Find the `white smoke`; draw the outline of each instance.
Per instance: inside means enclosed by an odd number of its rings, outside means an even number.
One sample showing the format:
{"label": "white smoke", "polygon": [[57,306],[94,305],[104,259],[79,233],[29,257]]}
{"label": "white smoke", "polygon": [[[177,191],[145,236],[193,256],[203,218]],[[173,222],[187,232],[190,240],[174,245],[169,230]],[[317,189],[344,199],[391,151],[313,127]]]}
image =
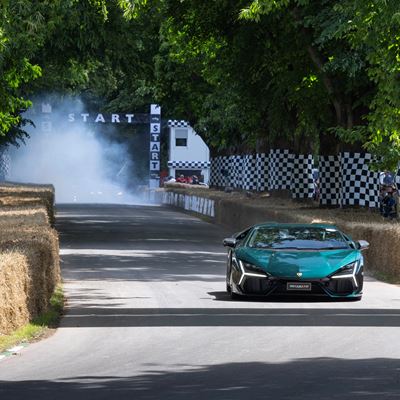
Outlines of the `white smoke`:
{"label": "white smoke", "polygon": [[113,203],[134,204],[143,203],[143,199],[127,191],[133,188],[133,184],[126,180],[126,170],[134,168],[134,164],[129,153],[124,145],[106,140],[98,131],[98,124],[68,123],[68,103],[63,103],[63,107],[51,112],[51,128],[47,133],[42,130],[43,123],[38,121],[37,114],[29,115],[38,127],[28,129],[30,137],[18,148],[11,149],[12,164],[11,169],[7,179],[15,182],[50,184],[55,186],[57,203]]}

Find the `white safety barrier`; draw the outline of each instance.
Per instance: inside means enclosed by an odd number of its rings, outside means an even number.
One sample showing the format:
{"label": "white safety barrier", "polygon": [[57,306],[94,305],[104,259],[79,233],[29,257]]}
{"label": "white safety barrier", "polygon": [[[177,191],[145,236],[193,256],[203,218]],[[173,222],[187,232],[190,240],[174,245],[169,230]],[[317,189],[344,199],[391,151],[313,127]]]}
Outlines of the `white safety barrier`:
{"label": "white safety barrier", "polygon": [[162,204],[166,204],[177,207],[213,218],[215,217],[215,201],[211,199],[206,198],[193,195],[182,194],[171,192],[164,192],[162,198]]}

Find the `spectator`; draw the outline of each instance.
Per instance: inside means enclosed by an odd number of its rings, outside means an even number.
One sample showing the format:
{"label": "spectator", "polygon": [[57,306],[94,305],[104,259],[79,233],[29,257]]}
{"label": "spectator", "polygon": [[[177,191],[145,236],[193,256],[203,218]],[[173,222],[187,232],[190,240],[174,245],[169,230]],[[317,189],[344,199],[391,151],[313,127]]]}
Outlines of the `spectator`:
{"label": "spectator", "polygon": [[181,173],[177,179],[176,177],[176,182],[181,183],[187,183],[187,182],[184,175],[182,174]]}
{"label": "spectator", "polygon": [[394,176],[392,172],[386,170],[380,174],[379,181],[380,179],[380,184],[384,186],[390,186],[394,184]]}
{"label": "spectator", "polygon": [[166,177],[164,182],[167,182],[172,183],[176,182],[176,180],[173,176],[170,176]]}

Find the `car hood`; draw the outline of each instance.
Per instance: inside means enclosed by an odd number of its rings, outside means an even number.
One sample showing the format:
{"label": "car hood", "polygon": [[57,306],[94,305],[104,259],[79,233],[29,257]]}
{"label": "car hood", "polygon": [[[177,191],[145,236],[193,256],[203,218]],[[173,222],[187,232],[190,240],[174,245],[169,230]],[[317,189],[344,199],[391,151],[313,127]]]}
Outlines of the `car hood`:
{"label": "car hood", "polygon": [[239,259],[259,267],[274,277],[281,277],[298,279],[297,273],[302,273],[301,279],[313,279],[323,278],[333,273],[343,266],[355,261],[359,258],[359,251],[352,249],[328,250],[317,251],[303,250],[279,250],[257,249],[243,247],[237,249],[236,255]]}

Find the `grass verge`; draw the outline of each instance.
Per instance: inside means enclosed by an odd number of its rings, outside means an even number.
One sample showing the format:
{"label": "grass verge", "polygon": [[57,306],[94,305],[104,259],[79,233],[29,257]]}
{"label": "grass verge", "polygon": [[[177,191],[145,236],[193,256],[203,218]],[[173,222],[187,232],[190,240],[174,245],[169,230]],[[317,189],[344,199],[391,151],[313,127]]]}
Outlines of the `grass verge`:
{"label": "grass verge", "polygon": [[50,300],[50,305],[49,310],[36,318],[26,325],[20,328],[8,335],[4,335],[0,336],[0,353],[3,352],[12,347],[22,343],[26,343],[34,341],[47,335],[50,329],[53,329],[57,327],[62,315],[64,307],[64,298],[62,286],[58,285],[53,294]]}

